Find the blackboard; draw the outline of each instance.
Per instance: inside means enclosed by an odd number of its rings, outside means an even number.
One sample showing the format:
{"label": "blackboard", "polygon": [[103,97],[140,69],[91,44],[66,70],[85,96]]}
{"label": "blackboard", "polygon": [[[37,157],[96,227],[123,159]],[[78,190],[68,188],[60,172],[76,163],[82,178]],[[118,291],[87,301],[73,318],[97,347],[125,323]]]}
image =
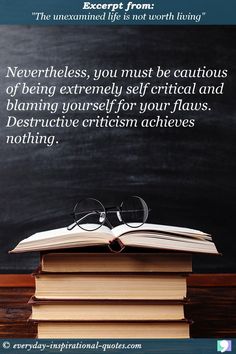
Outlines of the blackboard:
{"label": "blackboard", "polygon": [[[235,184],[236,176],[236,143],[235,99],[236,85],[236,57],[235,52],[236,28],[228,26],[128,26],[59,26],[43,27],[31,26],[0,26],[0,66],[1,86],[0,97],[1,127],[0,131],[1,147],[0,151],[1,161],[0,194],[1,205],[0,224],[0,271],[13,273],[30,272],[38,265],[38,255],[34,253],[15,255],[8,255],[8,250],[13,248],[19,241],[37,231],[63,226],[72,222],[69,215],[77,199],[89,196],[93,196],[101,200],[106,204],[117,203],[127,195],[140,195],[145,199],[152,210],[148,221],[164,224],[185,226],[204,230],[212,234],[219,250],[224,256],[194,256],[194,270],[202,272],[235,272],[235,216],[236,194]],[[191,68],[206,65],[210,67],[228,69],[230,74],[226,81],[225,95],[210,98],[215,110],[201,117],[194,112],[200,123],[193,129],[86,129],[74,132],[64,130],[63,141],[56,147],[17,145],[5,145],[6,99],[4,91],[9,82],[6,76],[6,69],[9,65],[14,66],[43,68],[50,65],[94,68],[99,67],[121,68],[146,67],[159,65],[172,68]]]}

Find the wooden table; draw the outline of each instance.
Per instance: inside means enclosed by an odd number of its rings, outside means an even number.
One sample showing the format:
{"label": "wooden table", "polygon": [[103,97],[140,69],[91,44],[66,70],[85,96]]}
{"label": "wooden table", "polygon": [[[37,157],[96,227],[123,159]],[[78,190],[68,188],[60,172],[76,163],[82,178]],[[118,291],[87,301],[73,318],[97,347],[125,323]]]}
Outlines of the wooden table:
{"label": "wooden table", "polygon": [[[191,337],[196,338],[236,338],[236,274],[195,274],[188,277],[188,295],[192,301],[186,306],[185,317],[194,321],[191,327]],[[34,279],[29,275],[13,275],[5,274],[0,276],[0,338],[34,338],[36,335],[36,325],[28,320],[31,312],[30,306],[26,303],[34,292]]]}

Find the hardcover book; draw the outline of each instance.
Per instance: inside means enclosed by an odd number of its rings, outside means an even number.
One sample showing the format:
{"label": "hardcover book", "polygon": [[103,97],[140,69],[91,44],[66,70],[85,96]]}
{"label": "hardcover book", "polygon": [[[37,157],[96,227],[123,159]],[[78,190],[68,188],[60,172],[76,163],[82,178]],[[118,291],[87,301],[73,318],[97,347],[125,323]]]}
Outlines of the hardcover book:
{"label": "hardcover book", "polygon": [[189,323],[186,321],[179,321],[163,322],[160,321],[146,322],[76,322],[69,323],[63,322],[47,322],[43,321],[38,323],[38,338],[82,338],[86,339],[91,338],[112,338],[110,339],[119,338],[143,338],[147,339],[162,338],[189,338]]}
{"label": "hardcover book", "polygon": [[63,273],[78,272],[82,273],[95,272],[132,272],[136,273],[138,272],[142,273],[149,272],[192,272],[192,258],[191,254],[175,252],[169,253],[164,252],[146,253],[106,253],[102,252],[96,253],[88,253],[76,252],[72,250],[69,252],[63,251],[59,251],[43,253],[41,256],[41,271],[52,273]]}
{"label": "hardcover book", "polygon": [[35,275],[35,297],[38,299],[85,299],[89,300],[93,299],[120,300],[162,300],[183,300],[186,296],[186,275],[180,274],[169,274],[159,273],[155,274],[119,273],[96,273],[80,274],[68,273],[62,274],[58,273],[54,274],[40,273]]}

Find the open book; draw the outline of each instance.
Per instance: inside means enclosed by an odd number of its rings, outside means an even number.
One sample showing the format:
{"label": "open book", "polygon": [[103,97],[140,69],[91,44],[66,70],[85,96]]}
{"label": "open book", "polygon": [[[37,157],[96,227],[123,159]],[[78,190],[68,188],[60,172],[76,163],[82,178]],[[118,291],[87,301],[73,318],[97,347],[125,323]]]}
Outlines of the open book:
{"label": "open book", "polygon": [[124,224],[110,229],[106,226],[102,226],[98,229],[94,231],[85,231],[78,227],[76,227],[70,231],[66,227],[37,233],[23,240],[11,251],[12,253],[58,249],[72,248],[92,246],[101,246],[108,245],[111,251],[120,251],[126,247],[137,247],[158,249],[204,253],[219,254],[210,235],[197,230],[187,228],[145,223],[140,228],[132,228]]}

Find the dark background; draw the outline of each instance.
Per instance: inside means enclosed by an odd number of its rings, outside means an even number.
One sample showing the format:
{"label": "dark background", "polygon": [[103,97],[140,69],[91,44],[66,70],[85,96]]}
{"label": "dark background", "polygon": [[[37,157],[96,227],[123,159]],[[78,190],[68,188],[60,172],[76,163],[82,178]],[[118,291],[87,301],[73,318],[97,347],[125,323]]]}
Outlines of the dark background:
{"label": "dark background", "polygon": [[[8,250],[13,248],[20,240],[38,231],[68,225],[71,221],[69,215],[76,201],[81,198],[91,196],[101,199],[105,204],[118,203],[124,196],[136,194],[144,198],[152,210],[149,221],[164,224],[184,226],[203,230],[212,234],[222,257],[212,256],[194,256],[194,270],[200,272],[236,272],[235,254],[235,210],[236,200],[235,179],[236,175],[235,162],[235,127],[235,99],[236,57],[235,53],[236,27],[200,26],[133,26],[127,27],[113,26],[101,27],[70,26],[52,27],[0,26],[0,74],[1,80],[0,103],[1,128],[0,133],[1,148],[0,197],[1,202],[0,223],[0,272],[31,272],[38,264],[38,255],[33,253],[17,255],[8,255]],[[5,137],[8,132],[5,126],[7,117],[5,88],[12,82],[5,78],[7,65],[28,68],[44,68],[51,65],[59,68],[68,65],[75,68],[145,68],[160,65],[166,68],[195,68],[205,65],[210,68],[229,69],[229,75],[225,82],[225,95],[207,97],[213,110],[203,113],[193,112],[186,116],[196,119],[196,127],[191,129],[98,129],[60,130],[60,144],[52,147],[27,145],[5,145]],[[28,113],[17,113],[17,117],[30,117],[34,114]],[[12,129],[10,133],[19,134],[19,130]],[[194,100],[206,100],[205,96]]]}

